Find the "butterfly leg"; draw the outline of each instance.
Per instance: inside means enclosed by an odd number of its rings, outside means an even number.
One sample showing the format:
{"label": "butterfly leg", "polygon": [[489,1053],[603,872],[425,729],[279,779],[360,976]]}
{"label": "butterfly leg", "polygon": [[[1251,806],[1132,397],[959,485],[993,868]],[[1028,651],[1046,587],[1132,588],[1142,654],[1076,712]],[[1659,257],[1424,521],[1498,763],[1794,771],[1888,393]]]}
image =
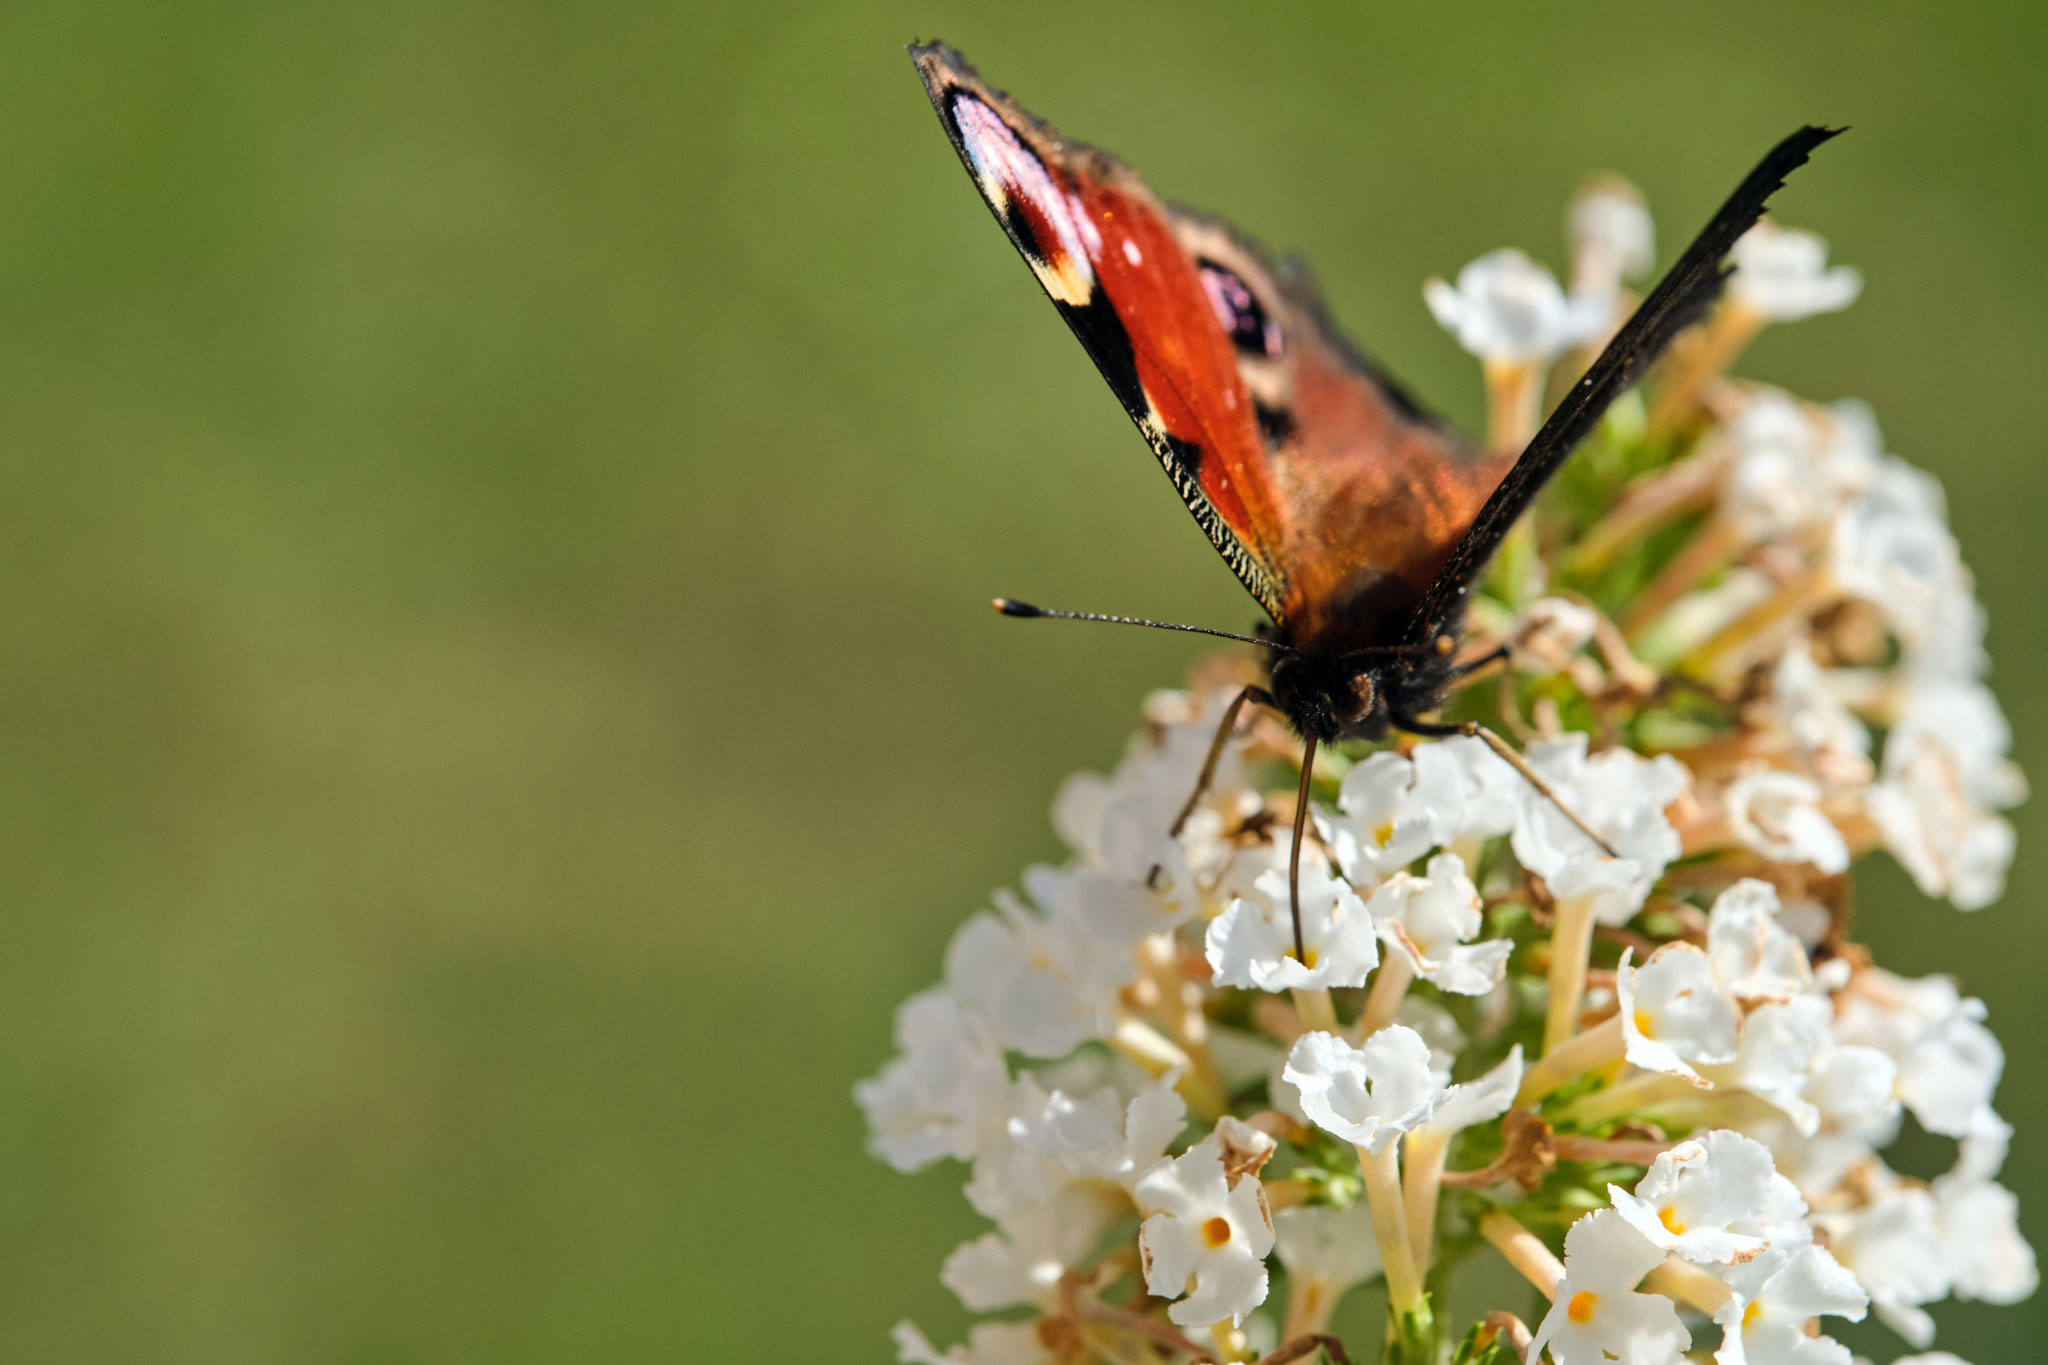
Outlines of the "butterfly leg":
{"label": "butterfly leg", "polygon": [[1325,1351],[1334,1365],[1350,1365],[1350,1361],[1339,1338],[1325,1334],[1307,1334],[1278,1347],[1274,1352],[1258,1360],[1254,1365],[1290,1365],[1311,1355],[1318,1349]]}
{"label": "butterfly leg", "polygon": [[1391,719],[1398,728],[1422,737],[1441,737],[1460,736],[1478,738],[1519,773],[1537,792],[1548,800],[1577,828],[1608,856],[1617,858],[1621,856],[1606,839],[1588,825],[1557,793],[1520,753],[1494,732],[1476,722],[1446,723],[1425,721],[1395,714]]}
{"label": "butterfly leg", "polygon": [[[1169,828],[1168,837],[1177,837],[1209,788],[1224,748],[1233,735],[1239,714],[1248,702],[1271,707],[1274,699],[1265,689],[1254,685],[1248,685],[1241,690],[1226,709],[1192,791]],[[1156,890],[1164,867],[1155,863],[1147,873],[1146,886]]]}
{"label": "butterfly leg", "polygon": [[1467,662],[1457,665],[1453,677],[1460,681],[1468,679],[1496,663],[1504,663],[1512,657],[1512,647],[1505,642]]}
{"label": "butterfly leg", "polygon": [[1274,698],[1263,688],[1250,684],[1243,688],[1227,707],[1213,739],[1193,790],[1175,818],[1168,831],[1169,837],[1177,837],[1209,788],[1224,748],[1233,734],[1238,716],[1248,702],[1268,707],[1274,707]]}

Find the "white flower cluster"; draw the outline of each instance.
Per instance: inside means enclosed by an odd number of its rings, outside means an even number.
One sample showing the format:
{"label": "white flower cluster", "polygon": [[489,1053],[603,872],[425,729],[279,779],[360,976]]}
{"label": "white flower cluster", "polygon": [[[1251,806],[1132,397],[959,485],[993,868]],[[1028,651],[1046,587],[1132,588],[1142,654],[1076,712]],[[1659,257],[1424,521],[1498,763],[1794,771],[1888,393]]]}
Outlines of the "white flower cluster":
{"label": "white flower cluster", "polygon": [[[1738,248],[1732,297],[1654,380],[1634,438],[1660,462],[1557,511],[1576,525],[1542,595],[1474,603],[1472,651],[1509,644],[1514,666],[1473,689],[1517,735],[1542,791],[1476,738],[1323,755],[1300,858],[1298,941],[1288,872],[1298,750],[1272,719],[1245,713],[1182,819],[1245,671],[1218,659],[1189,691],[1154,694],[1143,731],[1114,773],[1070,779],[1052,811],[1070,858],[1032,869],[954,935],[941,983],[900,1007],[894,1059],[856,1090],[878,1155],[905,1172],[948,1158],[970,1165],[965,1195],[991,1228],[947,1257],[940,1278],[973,1313],[1000,1314],[945,1351],[900,1325],[899,1360],[954,1365],[1307,1357],[1351,1288],[1383,1279],[1391,1318],[1359,1351],[1424,1362],[1675,1365],[1718,1332],[1718,1365],[1849,1365],[1824,1322],[1875,1314],[1917,1350],[1935,1335],[1927,1306],[1949,1296],[2008,1304],[2033,1292],[2037,1269],[1998,1174],[2011,1131],[1992,1106],[2004,1058],[1981,1004],[1945,978],[1893,976],[1850,940],[1851,861],[1885,847],[1927,893],[1972,910],[1997,898],[2014,842],[2001,812],[2025,794],[1986,672],[1982,617],[1931,479],[1883,451],[1873,419],[1857,404],[1820,407],[1726,377],[1725,331],[1846,306],[1860,285],[1813,237],[1762,225]],[[1650,256],[1651,224],[1633,190],[1600,180],[1575,203],[1572,294],[1517,254],[1487,256],[1429,295],[1438,317],[1488,363],[1547,363],[1611,328]],[[1532,1331],[1508,1307],[1466,1331],[1439,1320],[1425,1284],[1440,1243],[1490,1243],[1548,1302]],[[1948,1174],[1916,1181],[1883,1160],[1906,1119],[1957,1146]]]}

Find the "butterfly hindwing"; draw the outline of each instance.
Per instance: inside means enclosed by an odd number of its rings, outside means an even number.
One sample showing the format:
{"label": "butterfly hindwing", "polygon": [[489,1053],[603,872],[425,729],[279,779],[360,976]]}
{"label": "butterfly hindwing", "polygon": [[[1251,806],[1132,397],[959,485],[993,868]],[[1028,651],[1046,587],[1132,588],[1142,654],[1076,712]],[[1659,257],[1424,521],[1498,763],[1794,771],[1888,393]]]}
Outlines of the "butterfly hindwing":
{"label": "butterfly hindwing", "polygon": [[1116,158],[1066,139],[983,82],[954,51],[933,45],[911,49],[936,109],[981,194],[1160,459],[1187,505],[1239,578],[1295,644],[1335,651],[1378,642],[1410,612],[1507,465],[1475,456],[1385,380],[1337,334],[1303,273],[1279,266],[1223,223],[1166,207]]}

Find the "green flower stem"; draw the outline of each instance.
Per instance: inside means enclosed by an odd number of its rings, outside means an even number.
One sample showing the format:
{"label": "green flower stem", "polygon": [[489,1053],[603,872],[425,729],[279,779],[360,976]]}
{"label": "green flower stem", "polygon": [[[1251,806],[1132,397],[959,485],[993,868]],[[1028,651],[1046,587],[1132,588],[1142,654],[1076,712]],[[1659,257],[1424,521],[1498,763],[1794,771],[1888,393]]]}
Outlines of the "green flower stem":
{"label": "green flower stem", "polygon": [[1388,1142],[1377,1154],[1360,1145],[1357,1149],[1375,1235],[1382,1259],[1391,1312],[1397,1318],[1415,1312],[1423,1303],[1423,1285],[1413,1256],[1400,1177],[1398,1140]]}
{"label": "green flower stem", "polygon": [[1717,513],[1707,519],[1650,584],[1638,594],[1621,626],[1625,634],[1634,639],[1647,631],[1664,612],[1713,571],[1725,563],[1741,545],[1742,537],[1735,523],[1725,514]]}
{"label": "green flower stem", "polygon": [[1219,1362],[1241,1362],[1248,1358],[1242,1347],[1245,1338],[1227,1317],[1208,1329],[1214,1344]]}
{"label": "green flower stem", "polygon": [[1405,1140],[1403,1187],[1405,1212],[1415,1265],[1426,1275],[1432,1260],[1434,1234],[1441,1181],[1447,1158],[1451,1134],[1425,1127],[1410,1134]]}
{"label": "green flower stem", "polygon": [[1768,320],[1761,313],[1731,298],[1718,309],[1705,330],[1682,360],[1680,372],[1659,395],[1649,414],[1649,431],[1656,436],[1668,435],[1691,421],[1697,410],[1700,393],[1708,381],[1727,370],[1761,331]]}
{"label": "green flower stem", "polygon": [[1521,1107],[1532,1107],[1546,1095],[1580,1075],[1622,1060],[1625,1050],[1621,1017],[1617,1015],[1572,1037],[1549,1053],[1525,1075],[1515,1103]]}
{"label": "green flower stem", "polygon": [[1500,1252],[1510,1265],[1548,1299],[1554,1300],[1564,1274],[1563,1264],[1536,1235],[1506,1212],[1496,1209],[1482,1216],[1478,1224],[1481,1235]]}
{"label": "green flower stem", "polygon": [[1356,1030],[1357,1040],[1360,1044],[1391,1022],[1413,979],[1412,965],[1403,953],[1389,950],[1375,972],[1373,982]]}
{"label": "green flower stem", "polygon": [[1588,1126],[1633,1115],[1664,1112],[1681,1105],[1694,1105],[1711,1098],[1686,1081],[1656,1072],[1643,1072],[1575,1099],[1554,1115],[1557,1122]]}
{"label": "green flower stem", "polygon": [[1339,1028],[1333,1000],[1327,989],[1293,989],[1291,994],[1304,1031],[1319,1031],[1337,1034]]}
{"label": "green flower stem", "polygon": [[1663,1264],[1648,1273],[1643,1286],[1711,1315],[1729,1300],[1732,1293],[1726,1284],[1702,1268],[1674,1257],[1668,1257]]}
{"label": "green flower stem", "polygon": [[1590,897],[1575,897],[1556,902],[1548,977],[1549,993],[1544,1036],[1545,1057],[1576,1035],[1590,957],[1594,926]]}
{"label": "green flower stem", "polygon": [[1150,1076],[1160,1078],[1180,1068],[1176,1091],[1195,1114],[1211,1124],[1228,1110],[1228,1101],[1219,1084],[1207,1078],[1182,1049],[1147,1022],[1130,1015],[1121,1015],[1108,1041],[1112,1048],[1134,1062]]}

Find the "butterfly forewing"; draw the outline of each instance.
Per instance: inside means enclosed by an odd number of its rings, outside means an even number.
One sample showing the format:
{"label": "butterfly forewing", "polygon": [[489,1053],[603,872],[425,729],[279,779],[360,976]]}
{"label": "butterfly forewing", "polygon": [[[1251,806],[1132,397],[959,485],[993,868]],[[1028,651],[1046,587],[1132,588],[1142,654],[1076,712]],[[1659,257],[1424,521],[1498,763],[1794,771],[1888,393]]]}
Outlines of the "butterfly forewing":
{"label": "butterfly forewing", "polygon": [[1265,465],[1253,406],[1238,373],[1233,349],[1217,320],[1192,262],[1176,241],[1167,213],[1139,180],[1106,154],[1067,141],[983,82],[958,54],[940,45],[911,49],[932,102],[985,201],[1158,456],[1182,498],[1234,572],[1268,612],[1281,619],[1287,592],[1279,557],[1281,520]]}
{"label": "butterfly forewing", "polygon": [[1409,613],[1506,466],[1474,455],[1390,385],[1337,332],[1301,271],[1277,267],[1254,244],[1221,222],[1166,207],[1128,168],[1106,153],[1073,143],[990,87],[950,48],[912,48],[935,107],[983,197],[1155,451],[1190,509],[1234,571],[1296,646],[1327,653],[1380,643]]}

